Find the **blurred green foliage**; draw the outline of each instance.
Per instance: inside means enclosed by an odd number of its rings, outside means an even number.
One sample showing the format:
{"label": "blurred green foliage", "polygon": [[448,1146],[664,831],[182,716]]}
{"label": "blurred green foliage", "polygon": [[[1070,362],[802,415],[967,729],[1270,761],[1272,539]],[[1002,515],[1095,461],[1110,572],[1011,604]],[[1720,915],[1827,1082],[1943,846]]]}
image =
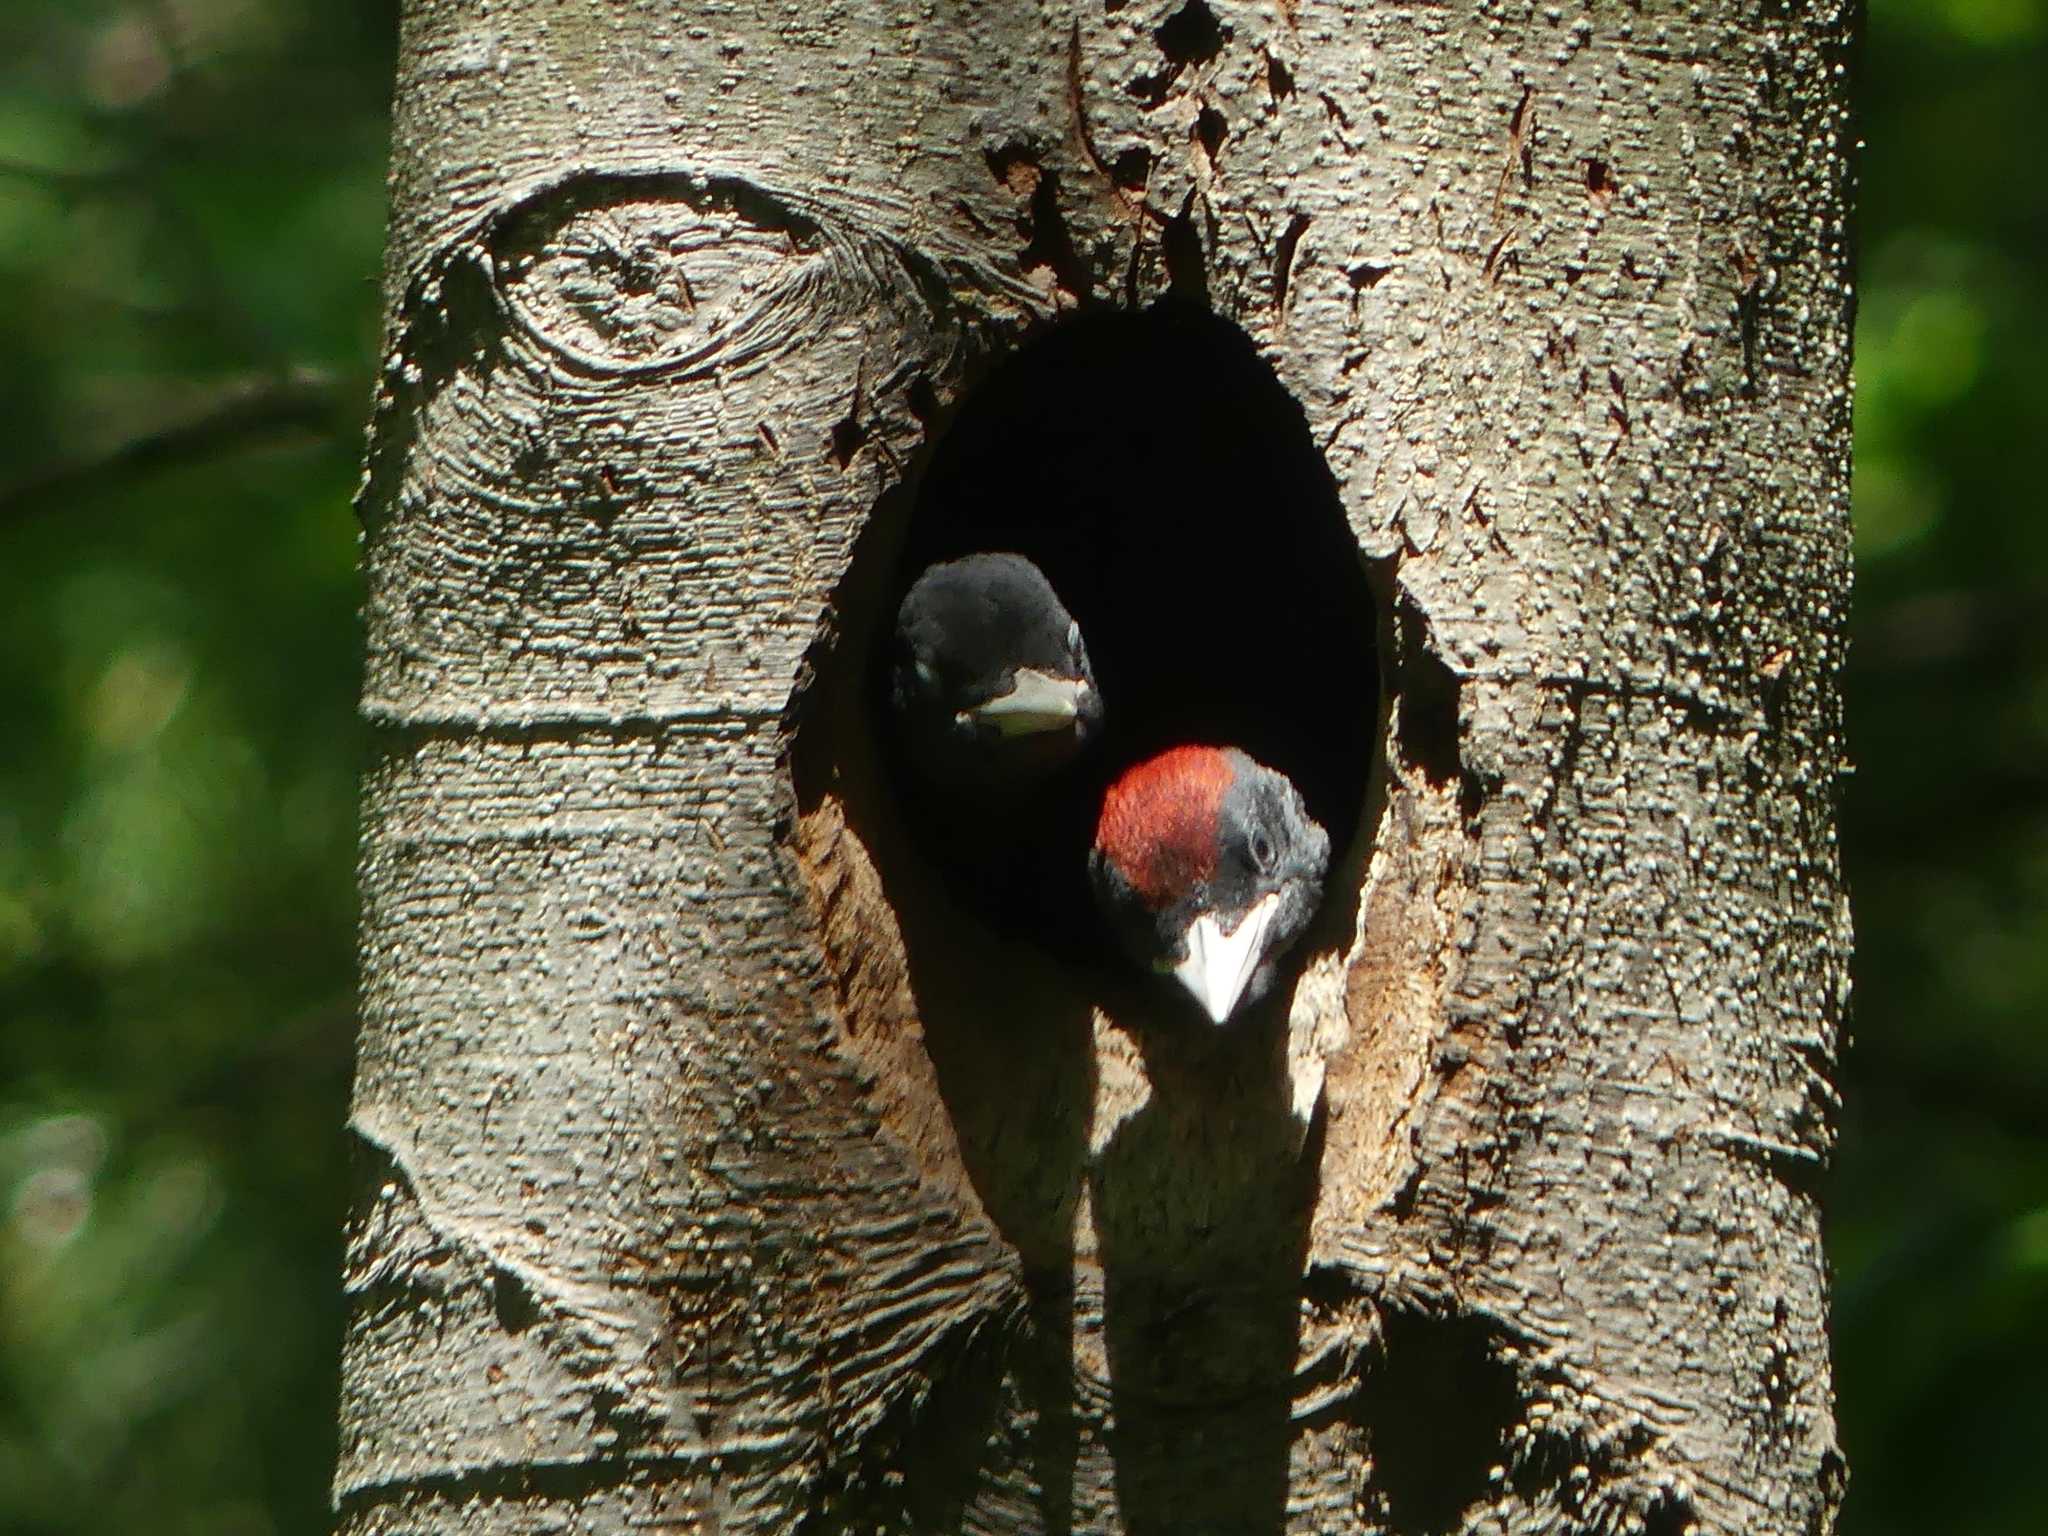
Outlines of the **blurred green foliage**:
{"label": "blurred green foliage", "polygon": [[[357,632],[353,486],[372,361],[395,0],[5,0],[0,24],[0,690],[0,1529],[32,1536],[121,1530],[247,1536],[323,1529],[333,1446],[352,958]],[[2048,1435],[2048,860],[2048,526],[2029,448],[2048,417],[2047,179],[2038,171],[2048,0],[1872,0],[1861,74],[1864,164],[1856,511],[1861,573],[1849,698],[1856,759],[1844,826],[1861,941],[1842,1153],[1831,1202],[1842,1414],[1854,1475],[1846,1529],[1858,1536],[2048,1531],[2048,1491],[2031,1472]]]}
{"label": "blurred green foliage", "polygon": [[342,1124],[352,1049],[354,802],[362,758],[354,711],[359,649],[353,489],[373,356],[395,6],[354,0],[0,0],[0,620],[0,1529],[21,1536],[122,1531],[258,1536],[325,1529],[340,1332],[339,1237],[347,1171]]}
{"label": "blurred green foliage", "polygon": [[2048,99],[2048,0],[1870,0],[1861,92],[1863,165],[1855,507],[1859,574],[1848,691],[1851,752],[1859,765],[1845,801],[1844,843],[1858,930],[1852,1048],[1845,1061],[1843,1145],[1829,1207],[1841,1420],[1853,1471],[1846,1529],[1856,1534],[2048,1532],[2048,1488],[2035,1473],[2048,1439],[2048,847],[2048,515],[2037,457],[2048,422],[2048,191],[2040,113]]}

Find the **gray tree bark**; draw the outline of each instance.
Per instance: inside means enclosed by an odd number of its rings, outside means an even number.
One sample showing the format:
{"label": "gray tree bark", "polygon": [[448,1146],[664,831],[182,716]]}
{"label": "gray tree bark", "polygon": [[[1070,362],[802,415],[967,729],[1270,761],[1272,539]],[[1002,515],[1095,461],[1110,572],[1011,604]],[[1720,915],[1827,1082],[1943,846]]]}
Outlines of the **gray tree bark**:
{"label": "gray tree bark", "polygon": [[[410,0],[398,80],[384,372],[362,502],[368,533],[363,1029],[352,1122],[367,1172],[349,1230],[338,1506],[343,1532],[1820,1532],[1840,1499],[1814,1177],[1826,1159],[1848,937],[1833,831],[1847,555],[1846,7],[1826,0],[1367,5],[1361,0],[1148,0],[983,6]],[[1071,974],[964,926],[946,955],[919,950],[941,898],[894,868],[854,677],[926,427],[979,366],[1064,309],[1143,304],[1173,286],[1240,326],[1302,408],[1386,606],[1385,768],[1278,1032],[1217,1068],[1146,1050],[1113,1005],[1079,1006]]]}

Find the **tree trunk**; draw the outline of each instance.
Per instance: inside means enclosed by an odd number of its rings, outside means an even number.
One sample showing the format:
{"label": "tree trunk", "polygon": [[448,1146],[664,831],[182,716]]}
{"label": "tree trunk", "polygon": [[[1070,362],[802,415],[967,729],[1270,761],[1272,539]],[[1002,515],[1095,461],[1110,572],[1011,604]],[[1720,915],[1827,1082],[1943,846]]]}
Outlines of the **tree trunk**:
{"label": "tree trunk", "polygon": [[[398,81],[385,369],[362,502],[368,533],[363,1034],[353,1118],[367,1173],[350,1225],[338,1505],[345,1532],[1824,1532],[1839,1500],[1814,1180],[1827,1155],[1848,935],[1834,842],[1849,450],[1844,7],[1824,0],[1383,7],[1358,0],[895,8],[411,0]],[[864,671],[939,439],[1052,316],[1137,310],[1168,293],[1233,325],[1153,380],[1160,400],[1193,399],[1212,367],[1292,396],[1275,454],[1318,454],[1380,606],[1381,658],[1310,659],[1326,728],[1378,758],[1291,998],[1199,1051],[1145,1017],[1143,997],[953,911],[906,847],[873,747]]]}

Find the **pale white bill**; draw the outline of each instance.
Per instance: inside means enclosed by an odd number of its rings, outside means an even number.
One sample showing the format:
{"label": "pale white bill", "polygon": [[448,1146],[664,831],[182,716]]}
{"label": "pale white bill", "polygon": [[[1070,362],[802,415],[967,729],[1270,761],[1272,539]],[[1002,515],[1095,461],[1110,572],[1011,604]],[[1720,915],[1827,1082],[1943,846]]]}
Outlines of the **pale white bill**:
{"label": "pale white bill", "polygon": [[1216,1025],[1229,1019],[1259,963],[1264,937],[1281,903],[1278,892],[1263,897],[1245,915],[1233,931],[1225,932],[1212,914],[1199,915],[1186,931],[1187,957],[1171,973],[1190,991]]}
{"label": "pale white bill", "polygon": [[1062,729],[1076,721],[1088,686],[1085,681],[1061,677],[1032,669],[1020,668],[1015,674],[1015,682],[1008,691],[960,714],[961,721],[992,725],[1003,736],[1017,736]]}

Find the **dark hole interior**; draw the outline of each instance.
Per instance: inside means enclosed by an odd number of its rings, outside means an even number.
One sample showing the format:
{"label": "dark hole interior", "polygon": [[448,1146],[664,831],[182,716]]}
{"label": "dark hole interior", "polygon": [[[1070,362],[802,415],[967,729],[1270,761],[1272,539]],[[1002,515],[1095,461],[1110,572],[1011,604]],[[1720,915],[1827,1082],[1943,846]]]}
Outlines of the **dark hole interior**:
{"label": "dark hole interior", "polygon": [[1220,52],[1228,35],[1211,10],[1200,0],[1190,0],[1155,31],[1154,38],[1159,48],[1172,62],[1182,65],[1206,62]]}
{"label": "dark hole interior", "polygon": [[[964,398],[937,438],[918,484],[885,615],[928,563],[977,551],[1012,550],[1037,562],[1082,627],[1103,699],[1106,728],[1065,814],[1048,821],[1040,859],[1007,872],[994,914],[1057,949],[1098,951],[1083,869],[1099,789],[1125,765],[1176,743],[1235,745],[1292,778],[1332,840],[1333,870],[1341,870],[1365,800],[1378,729],[1375,602],[1331,477],[1297,406],[1240,330],[1202,309],[1171,301],[1142,312],[1097,313],[1057,324],[994,368]],[[922,817],[913,779],[899,760],[892,767],[895,797],[914,840],[943,865],[975,830]],[[871,669],[878,731],[889,738],[885,684],[889,617],[881,618]]]}

